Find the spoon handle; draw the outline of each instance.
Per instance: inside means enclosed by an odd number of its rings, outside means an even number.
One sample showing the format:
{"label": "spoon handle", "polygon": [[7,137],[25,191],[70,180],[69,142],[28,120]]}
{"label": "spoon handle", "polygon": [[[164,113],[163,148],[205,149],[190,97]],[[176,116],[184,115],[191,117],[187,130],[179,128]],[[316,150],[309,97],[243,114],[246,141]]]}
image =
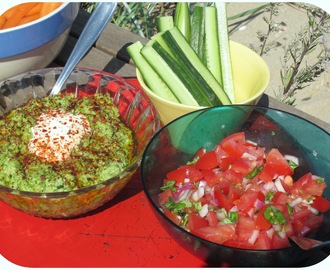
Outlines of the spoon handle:
{"label": "spoon handle", "polygon": [[95,9],[91,15],[78,40],[60,75],[57,80],[50,94],[50,95],[54,95],[59,93],[63,85],[73,70],[81,59],[95,42],[100,35],[103,30],[112,16],[116,8],[117,4],[114,2],[100,2]]}

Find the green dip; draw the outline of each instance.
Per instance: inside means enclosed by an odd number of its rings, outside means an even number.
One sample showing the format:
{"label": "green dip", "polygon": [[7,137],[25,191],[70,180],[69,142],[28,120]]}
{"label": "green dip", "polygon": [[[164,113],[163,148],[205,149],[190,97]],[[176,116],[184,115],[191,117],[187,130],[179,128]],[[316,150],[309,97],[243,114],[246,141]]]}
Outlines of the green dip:
{"label": "green dip", "polygon": [[[10,112],[0,118],[0,185],[21,191],[42,192],[57,192],[70,191],[101,183],[120,173],[129,165],[133,155],[135,142],[132,130],[121,120],[118,110],[109,94],[96,94],[90,97],[76,98],[72,95],[56,95],[40,99],[33,99],[27,104]],[[83,137],[78,145],[72,151],[68,159],[51,163],[41,159],[29,151],[28,145],[32,135],[31,128],[35,126],[37,120],[42,113],[53,109],[58,109],[73,114],[83,114],[87,119],[91,129],[91,135]]]}

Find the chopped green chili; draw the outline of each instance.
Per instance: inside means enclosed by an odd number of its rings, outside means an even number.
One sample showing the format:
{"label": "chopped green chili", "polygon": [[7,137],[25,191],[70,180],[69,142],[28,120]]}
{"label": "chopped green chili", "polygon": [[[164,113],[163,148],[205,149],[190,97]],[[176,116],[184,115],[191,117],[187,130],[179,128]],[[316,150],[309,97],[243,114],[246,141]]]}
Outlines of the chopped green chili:
{"label": "chopped green chili", "polygon": [[274,196],[274,192],[270,191],[266,194],[265,201],[271,202]]}
{"label": "chopped green chili", "polygon": [[263,169],[262,165],[261,167],[257,167],[244,178],[251,179],[254,177],[263,170]]}
{"label": "chopped green chili", "polygon": [[275,207],[271,205],[265,209],[265,210],[263,214],[264,216],[270,223],[275,225],[280,224],[286,224],[287,222],[284,216],[281,212],[280,210],[279,210]]}

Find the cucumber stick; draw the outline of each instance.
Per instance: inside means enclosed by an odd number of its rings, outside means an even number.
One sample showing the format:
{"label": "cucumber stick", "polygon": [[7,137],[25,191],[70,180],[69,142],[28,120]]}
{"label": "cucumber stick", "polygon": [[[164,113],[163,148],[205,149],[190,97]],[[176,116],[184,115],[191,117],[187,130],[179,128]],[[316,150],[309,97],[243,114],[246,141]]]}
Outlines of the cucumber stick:
{"label": "cucumber stick", "polygon": [[221,86],[209,70],[203,63],[179,30],[175,27],[174,27],[162,33],[162,38],[168,45],[168,47],[175,56],[182,68],[186,68],[194,79],[201,84],[201,88],[208,99],[214,104],[222,104],[224,105],[231,104],[231,102],[227,95]]}
{"label": "cucumber stick", "polygon": [[191,17],[191,27],[190,44],[191,46],[198,55],[200,59],[204,62],[204,30],[205,26],[204,21],[204,8],[201,6],[195,6]]}
{"label": "cucumber stick", "polygon": [[163,32],[173,27],[174,25],[173,17],[171,16],[159,16],[161,17],[157,17],[156,20],[157,32]]}
{"label": "cucumber stick", "polygon": [[[141,53],[148,62],[159,76],[161,77],[165,84],[169,87],[180,103],[187,105],[193,106],[197,106],[199,105],[192,95],[178,76],[173,70],[173,65],[169,64],[169,59],[172,59],[168,53],[167,63],[154,48],[154,47],[158,45],[158,47],[162,48],[157,41],[154,41],[152,46],[145,46],[141,49]],[[163,48],[161,52],[166,52]],[[176,61],[175,63],[174,67],[176,65]]]}
{"label": "cucumber stick", "polygon": [[217,18],[217,9],[213,6],[204,7],[205,11],[205,56],[206,64],[208,68],[219,83],[219,84],[223,86],[223,84],[221,72],[221,68],[220,49],[218,36],[217,23],[216,24]]}
{"label": "cucumber stick", "polygon": [[190,23],[190,4],[187,2],[178,2],[176,5],[176,7],[174,17],[174,26],[177,27],[189,43],[190,39],[191,26]]}
{"label": "cucumber stick", "polygon": [[234,85],[233,80],[230,48],[228,30],[227,14],[226,3],[222,2],[216,2],[217,17],[218,39],[220,54],[221,70],[223,87],[231,101],[233,104],[235,101],[235,96]]}
{"label": "cucumber stick", "polygon": [[177,98],[173,94],[172,92],[163,81],[159,76],[148,63],[141,54],[140,52],[144,45],[139,41],[127,46],[127,50],[133,61],[135,65],[139,70],[146,84],[154,93],[163,98],[170,101],[174,102],[178,102]]}

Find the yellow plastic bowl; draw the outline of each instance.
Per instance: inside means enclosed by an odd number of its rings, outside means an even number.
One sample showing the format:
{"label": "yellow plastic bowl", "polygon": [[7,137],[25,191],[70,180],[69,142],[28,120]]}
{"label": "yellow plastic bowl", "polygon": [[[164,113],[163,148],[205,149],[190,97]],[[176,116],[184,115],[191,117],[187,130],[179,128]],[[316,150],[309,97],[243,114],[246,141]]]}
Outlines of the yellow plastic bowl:
{"label": "yellow plastic bowl", "polygon": [[[254,105],[257,103],[269,84],[270,77],[269,68],[262,58],[256,53],[247,47],[234,41],[230,41],[231,51],[231,56],[233,76],[235,91],[235,97],[236,101],[235,104],[249,104]],[[205,107],[199,106],[189,106],[173,102],[171,102],[160,97],[150,90],[145,83],[138,69],[136,71],[138,80],[142,88],[154,104],[164,125],[183,115]]]}

